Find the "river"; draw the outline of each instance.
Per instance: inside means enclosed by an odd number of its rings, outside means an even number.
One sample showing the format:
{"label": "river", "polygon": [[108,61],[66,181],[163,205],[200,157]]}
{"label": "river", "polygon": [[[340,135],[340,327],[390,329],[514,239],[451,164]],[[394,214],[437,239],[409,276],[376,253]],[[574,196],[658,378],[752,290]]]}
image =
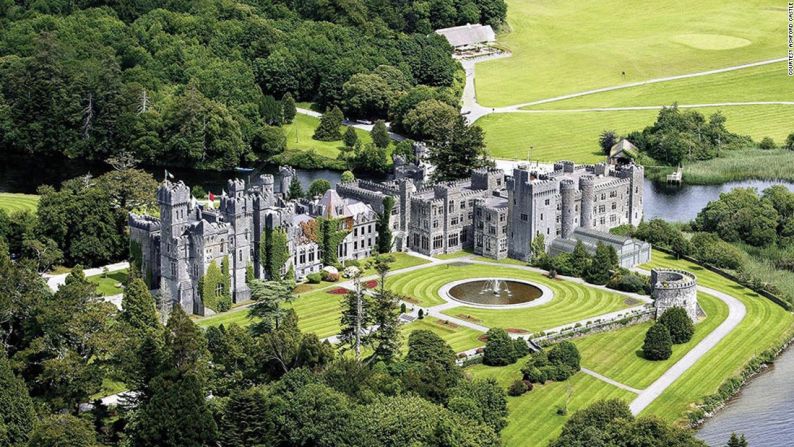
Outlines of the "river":
{"label": "river", "polygon": [[[723,446],[732,432],[743,432],[752,446],[779,447],[794,445],[794,379],[794,349],[790,349],[779,358],[774,367],[754,380],[716,416],[705,423],[697,435],[714,447]],[[723,193],[738,187],[753,187],[760,191],[778,182],[757,180],[734,182],[718,185],[688,185],[673,187],[646,180],[644,191],[644,209],[645,219],[662,218],[666,220],[683,222],[692,220],[703,207]],[[64,180],[90,172],[96,176],[110,169],[107,165],[70,161],[44,165],[28,160],[16,160],[11,163],[5,162],[0,165],[0,192],[14,192],[35,193],[37,186],[44,184],[58,185]],[[183,180],[190,186],[200,184],[205,190],[219,193],[224,186],[227,179],[240,175],[233,172],[201,171],[177,168],[169,169],[177,178]],[[298,170],[297,174],[305,189],[314,179],[323,178],[334,184],[339,180],[339,173],[327,170]],[[157,178],[163,178],[163,167],[145,167]],[[275,174],[278,170],[276,166],[260,166],[257,171]],[[784,183],[790,190],[794,191],[794,183]]]}
{"label": "river", "polygon": [[713,447],[720,447],[725,445],[732,432],[743,433],[752,447],[789,447],[794,445],[794,375],[794,349],[789,349],[780,356],[772,367],[755,378],[733,399],[698,431],[697,436]]}

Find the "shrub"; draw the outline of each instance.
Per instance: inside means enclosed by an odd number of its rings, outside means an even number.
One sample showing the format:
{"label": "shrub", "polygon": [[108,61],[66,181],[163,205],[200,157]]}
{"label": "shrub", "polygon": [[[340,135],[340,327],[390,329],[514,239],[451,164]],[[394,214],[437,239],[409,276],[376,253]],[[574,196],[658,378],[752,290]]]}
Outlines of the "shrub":
{"label": "shrub", "polygon": [[321,279],[328,282],[336,282],[339,278],[339,274],[337,273],[330,272],[326,270],[322,270],[320,274],[321,275]]}
{"label": "shrub", "polygon": [[575,344],[569,341],[563,341],[552,348],[548,355],[549,362],[553,364],[559,364],[568,366],[575,371],[580,371],[580,355]]}
{"label": "shrub", "polygon": [[402,314],[406,313],[407,309],[407,307],[405,303],[404,302],[400,304],[400,310],[401,314]]}
{"label": "shrub", "polygon": [[418,319],[423,319],[424,317],[424,311],[423,309],[419,309],[418,314]]}
{"label": "shrub", "polygon": [[784,145],[784,148],[788,150],[794,151],[794,132],[790,133],[792,134],[789,134]]}
{"label": "shrub", "polygon": [[309,282],[313,284],[318,284],[320,283],[322,279],[322,275],[319,273],[311,273],[306,276],[306,277]]}
{"label": "shrub", "polygon": [[621,269],[612,276],[606,286],[612,289],[633,293],[646,294],[650,293],[649,277],[631,272],[625,269]]}
{"label": "shrub", "polygon": [[659,317],[658,322],[663,325],[668,329],[673,344],[680,344],[690,341],[694,333],[694,326],[685,309],[676,307],[666,309],[663,314]]}
{"label": "shrub", "polygon": [[528,388],[527,383],[523,380],[516,380],[508,387],[508,395],[516,397],[516,396],[520,396],[527,392]]}
{"label": "shrub", "polygon": [[533,383],[544,383],[548,380],[561,381],[567,380],[580,369],[580,356],[578,350],[574,344],[568,341],[564,341],[556,345],[547,353],[543,351],[532,353],[526,364],[522,369],[523,379]]}
{"label": "shrub", "polygon": [[764,150],[768,150],[775,149],[776,145],[773,139],[772,138],[767,136],[763,138],[759,144],[759,148]]}
{"label": "shrub", "polygon": [[672,355],[672,340],[669,331],[666,326],[658,322],[657,321],[647,332],[642,349],[645,358],[649,360],[666,360]]}
{"label": "shrub", "polygon": [[525,340],[521,338],[516,338],[518,339],[513,340],[513,345],[515,353],[516,360],[529,354],[530,352],[529,345]]}

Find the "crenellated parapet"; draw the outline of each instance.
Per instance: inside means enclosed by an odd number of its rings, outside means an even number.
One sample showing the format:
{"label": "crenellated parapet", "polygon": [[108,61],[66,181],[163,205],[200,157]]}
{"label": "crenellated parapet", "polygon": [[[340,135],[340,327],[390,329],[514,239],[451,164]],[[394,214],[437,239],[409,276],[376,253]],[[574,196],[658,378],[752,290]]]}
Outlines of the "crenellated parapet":
{"label": "crenellated parapet", "polygon": [[679,307],[685,309],[688,315],[693,321],[697,321],[698,310],[697,295],[697,281],[695,275],[687,271],[671,269],[653,269],[651,272],[651,296],[653,297],[657,318],[666,310],[672,307]]}

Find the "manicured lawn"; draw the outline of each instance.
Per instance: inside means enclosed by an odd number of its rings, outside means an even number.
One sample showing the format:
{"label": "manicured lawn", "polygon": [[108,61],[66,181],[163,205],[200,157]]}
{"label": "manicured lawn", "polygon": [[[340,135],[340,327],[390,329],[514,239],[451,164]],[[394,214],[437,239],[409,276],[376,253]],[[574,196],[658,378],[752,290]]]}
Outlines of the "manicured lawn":
{"label": "manicured lawn", "polygon": [[[344,146],[341,140],[330,142],[314,140],[312,137],[316,128],[319,124],[319,119],[311,116],[301,114],[297,114],[292,124],[282,126],[287,139],[287,150],[313,150],[318,154],[329,158],[336,159],[340,151],[340,148]],[[361,143],[368,143],[372,141],[369,133],[359,129],[355,129]],[[342,135],[346,129],[343,125]]]}
{"label": "manicured lawn", "polygon": [[[508,425],[501,431],[502,444],[507,447],[545,446],[550,440],[556,437],[567,419],[576,411],[602,399],[618,398],[629,402],[634,398],[634,394],[606,383],[580,372],[565,382],[548,382],[544,385],[536,385],[533,390],[519,397],[508,397]],[[521,358],[517,363],[503,367],[492,367],[477,365],[467,368],[469,375],[478,378],[494,377],[504,388],[521,377],[520,369],[526,361]],[[556,414],[557,407],[566,405],[567,400],[567,416],[560,416]]]}
{"label": "manicured lawn", "polygon": [[780,36],[785,36],[785,5],[773,0],[705,0],[694,2],[683,0],[662,0],[655,2],[627,2],[619,0],[604,0],[585,2],[573,2],[562,0],[508,0],[508,23],[510,32],[499,36],[499,44],[513,52],[512,57],[476,64],[476,81],[478,101],[487,106],[501,106],[660,77],[690,73],[780,57]]}
{"label": "manicured lawn", "polygon": [[[598,136],[605,130],[610,129],[624,135],[635,130],[641,130],[655,121],[658,110],[575,112],[514,113],[487,115],[476,122],[483,127],[488,151],[495,158],[526,160],[528,154],[531,159],[548,162],[564,159],[582,163],[600,162],[604,158],[598,145]],[[794,106],[776,105],[754,105],[750,106],[695,108],[707,117],[719,111],[727,118],[726,127],[733,132],[753,137],[757,141],[766,136],[770,136],[779,144],[784,143],[786,136],[793,130],[790,122],[794,122]]]}
{"label": "manicured lawn", "polygon": [[[285,307],[294,309],[299,318],[299,327],[303,332],[314,333],[319,337],[323,338],[338,334],[340,329],[341,305],[342,295],[331,294],[323,290],[319,290],[300,295],[292,302],[285,305]],[[198,325],[204,327],[234,324],[245,326],[249,325],[252,320],[248,318],[248,308],[246,307],[197,320]]]}
{"label": "manicured lawn", "polygon": [[714,393],[725,380],[737,374],[753,356],[779,343],[789,335],[794,327],[794,316],[769,300],[745,288],[701,267],[683,260],[676,260],[671,256],[654,250],[652,262],[643,268],[659,267],[678,268],[687,270],[697,274],[698,284],[729,294],[744,303],[748,312],[740,324],[716,346],[700,359],[696,364],[674,383],[656,400],[644,410],[643,414],[654,414],[668,420],[675,420],[681,418],[692,403],[707,395]]}
{"label": "manicured lawn", "polygon": [[521,309],[480,309],[464,306],[459,306],[443,312],[447,315],[466,318],[472,317],[480,323],[489,327],[518,328],[533,332],[628,307],[624,296],[567,281],[548,279],[542,274],[506,266],[501,266],[455,263],[420,270],[400,275],[395,275],[387,279],[387,287],[394,292],[416,301],[418,306],[429,307],[444,302],[437,292],[444,285],[455,280],[491,277],[508,277],[529,280],[549,286],[555,295],[552,302],[538,307]]}
{"label": "manicured lawn", "polygon": [[128,269],[124,269],[116,271],[109,272],[104,278],[102,274],[87,277],[86,279],[93,283],[97,284],[97,289],[100,294],[104,296],[108,296],[117,295],[123,293],[122,285],[127,281],[128,273]]}
{"label": "manicured lawn", "polygon": [[651,361],[643,359],[641,351],[646,332],[652,323],[650,322],[618,330],[594,335],[575,340],[582,357],[582,366],[636,389],[645,389],[657,379],[686,353],[727,318],[728,308],[723,302],[709,295],[701,293],[698,297],[700,303],[707,315],[706,319],[697,324],[694,336],[688,343],[673,346],[673,355],[666,361]]}
{"label": "manicured lawn", "polygon": [[402,327],[404,337],[404,341],[406,348],[409,335],[412,331],[419,330],[428,330],[435,333],[445,340],[455,352],[461,352],[484,345],[484,342],[477,338],[484,334],[464,326],[458,326],[445,320],[441,320],[431,317],[427,317],[420,320],[416,320]]}
{"label": "manicured lawn", "polygon": [[0,193],[0,209],[4,210],[9,214],[14,212],[27,210],[28,211],[35,212],[37,208],[39,199],[39,195],[28,194],[6,193]]}
{"label": "manicured lawn", "polygon": [[788,75],[785,61],[778,63],[710,75],[651,84],[589,95],[527,107],[524,109],[576,109],[606,107],[639,106],[652,106],[669,105],[675,102],[682,104],[704,104],[734,102],[773,101],[794,101],[794,91],[792,79]]}
{"label": "manicured lawn", "polygon": [[[430,261],[425,259],[410,255],[410,254],[400,252],[390,253],[390,256],[394,257],[394,262],[390,263],[391,271],[393,272],[397,270],[430,263]],[[377,274],[373,266],[366,267],[366,264],[370,261],[374,260],[374,257],[370,257],[359,261],[359,264],[362,269],[362,275],[366,276]]]}

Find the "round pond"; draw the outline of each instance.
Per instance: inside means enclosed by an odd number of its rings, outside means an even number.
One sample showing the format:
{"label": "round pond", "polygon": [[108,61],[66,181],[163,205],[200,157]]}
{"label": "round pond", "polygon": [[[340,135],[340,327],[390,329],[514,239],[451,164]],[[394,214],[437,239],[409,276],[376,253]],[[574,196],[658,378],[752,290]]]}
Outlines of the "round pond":
{"label": "round pond", "polygon": [[535,300],[543,296],[543,290],[528,282],[506,279],[483,279],[461,282],[452,286],[447,292],[453,299],[467,303],[490,306],[524,304]]}

